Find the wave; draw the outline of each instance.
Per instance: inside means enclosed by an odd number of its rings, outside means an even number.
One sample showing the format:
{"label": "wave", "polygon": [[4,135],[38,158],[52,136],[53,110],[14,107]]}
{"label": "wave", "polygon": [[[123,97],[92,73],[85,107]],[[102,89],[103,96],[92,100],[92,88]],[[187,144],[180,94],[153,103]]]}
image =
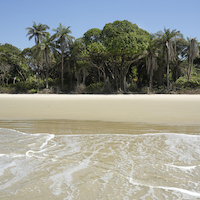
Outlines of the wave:
{"label": "wave", "polygon": [[[195,198],[200,196],[200,188],[199,181],[200,165],[199,161],[200,155],[200,135],[196,135],[169,133],[120,134],[81,134],[59,135],[44,133],[30,134],[10,129],[6,129],[0,128],[0,197],[4,197],[2,191],[6,191],[6,195],[9,196],[21,194],[25,191],[40,191],[40,195],[48,199],[47,191],[49,191],[49,195],[61,197],[64,199],[63,195],[74,198],[84,197],[89,187],[92,191],[90,199],[105,198],[111,194],[114,198],[125,198],[126,196],[142,198],[153,197],[159,198],[163,195],[170,199],[184,199],[187,195]],[[27,186],[22,183],[27,182]]]}

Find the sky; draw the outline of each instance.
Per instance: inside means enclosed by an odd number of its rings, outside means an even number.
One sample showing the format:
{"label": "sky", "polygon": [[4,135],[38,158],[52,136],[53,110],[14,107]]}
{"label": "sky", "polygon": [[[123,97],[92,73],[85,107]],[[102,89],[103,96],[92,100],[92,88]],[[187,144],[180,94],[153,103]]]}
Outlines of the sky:
{"label": "sky", "polygon": [[70,26],[70,30],[73,32],[70,34],[76,38],[82,37],[84,33],[90,29],[95,28],[103,29],[106,23],[111,23],[117,20],[127,20],[137,25],[150,33],[155,33],[159,31],[163,31],[165,27],[171,30],[175,29],[183,34],[185,38],[196,38],[200,42],[200,0],[33,0],[0,0],[0,43],[3,44],[8,43],[22,50],[28,47],[32,47],[34,44],[34,39],[29,41],[26,28],[28,27],[32,27],[34,20],[36,24],[40,23],[48,25],[50,28],[49,32],[52,34],[52,29],[56,29],[60,23],[66,27]]}

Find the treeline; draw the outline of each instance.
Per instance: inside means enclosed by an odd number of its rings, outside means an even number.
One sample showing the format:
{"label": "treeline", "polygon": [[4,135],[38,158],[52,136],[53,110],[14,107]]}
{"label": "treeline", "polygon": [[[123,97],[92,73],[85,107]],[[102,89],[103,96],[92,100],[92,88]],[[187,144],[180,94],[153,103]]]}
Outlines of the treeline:
{"label": "treeline", "polygon": [[31,48],[27,48],[22,51],[10,44],[0,44],[0,80],[1,88],[0,92],[23,93],[49,92],[56,93],[145,93],[149,92],[162,93],[177,92],[200,88],[200,65],[199,52],[200,46],[198,42],[195,38],[185,39],[179,31],[164,28],[164,31],[160,31],[154,34],[150,34],[136,25],[126,20],[106,24],[102,30],[95,28],[91,29],[84,33],[82,38],[75,39],[71,34],[70,27],[66,27],[61,24],[55,29],[52,30],[53,34],[48,33],[49,28],[47,25],[33,22],[33,26],[26,28],[29,40],[34,39],[36,44]]}

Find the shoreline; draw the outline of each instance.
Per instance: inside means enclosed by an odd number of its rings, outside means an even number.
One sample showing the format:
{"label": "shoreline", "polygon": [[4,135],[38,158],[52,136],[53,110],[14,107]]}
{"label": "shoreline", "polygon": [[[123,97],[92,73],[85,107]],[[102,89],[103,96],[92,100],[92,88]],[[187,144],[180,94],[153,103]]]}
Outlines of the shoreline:
{"label": "shoreline", "polygon": [[164,124],[177,125],[200,125],[200,95],[184,95],[186,94],[176,95],[157,94],[143,95],[138,94],[130,95],[83,95],[77,94],[75,95],[69,94],[0,94],[0,120],[74,120],[97,121],[123,122],[134,123]]}

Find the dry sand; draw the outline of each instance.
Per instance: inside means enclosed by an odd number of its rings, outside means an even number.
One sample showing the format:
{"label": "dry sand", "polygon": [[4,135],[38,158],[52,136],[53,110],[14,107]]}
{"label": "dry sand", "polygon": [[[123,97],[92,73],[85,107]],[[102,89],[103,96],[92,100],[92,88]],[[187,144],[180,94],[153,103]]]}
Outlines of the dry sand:
{"label": "dry sand", "polygon": [[0,94],[0,120],[25,120],[56,119],[83,120],[91,120],[119,122],[150,123],[155,123],[190,125],[200,125],[200,95],[48,95],[37,94],[31,95],[22,95]]}

